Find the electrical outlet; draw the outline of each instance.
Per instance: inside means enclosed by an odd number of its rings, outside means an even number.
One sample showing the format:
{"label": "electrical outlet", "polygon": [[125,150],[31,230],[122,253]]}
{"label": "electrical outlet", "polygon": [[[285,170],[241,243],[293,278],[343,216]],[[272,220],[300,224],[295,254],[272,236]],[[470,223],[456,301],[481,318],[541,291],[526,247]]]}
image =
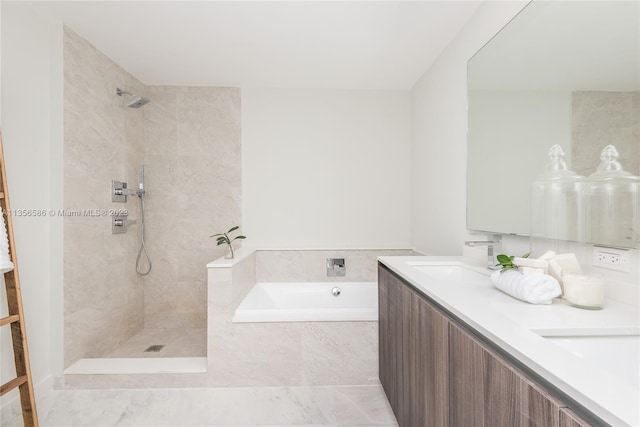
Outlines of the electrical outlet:
{"label": "electrical outlet", "polygon": [[608,247],[594,246],[593,249],[593,266],[600,267],[623,272],[630,273],[629,260],[629,250]]}

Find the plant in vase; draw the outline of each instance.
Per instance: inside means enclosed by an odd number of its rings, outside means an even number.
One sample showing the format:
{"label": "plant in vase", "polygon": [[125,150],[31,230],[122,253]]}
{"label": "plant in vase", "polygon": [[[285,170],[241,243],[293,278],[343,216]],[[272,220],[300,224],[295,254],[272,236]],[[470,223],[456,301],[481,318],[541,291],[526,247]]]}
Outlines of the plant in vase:
{"label": "plant in vase", "polygon": [[217,233],[208,237],[217,237],[217,246],[225,244],[227,245],[227,253],[225,254],[225,258],[230,259],[234,259],[234,254],[232,244],[233,241],[238,240],[246,239],[246,236],[242,235],[238,235],[232,239],[228,235],[240,228],[236,226],[230,229],[225,233]]}

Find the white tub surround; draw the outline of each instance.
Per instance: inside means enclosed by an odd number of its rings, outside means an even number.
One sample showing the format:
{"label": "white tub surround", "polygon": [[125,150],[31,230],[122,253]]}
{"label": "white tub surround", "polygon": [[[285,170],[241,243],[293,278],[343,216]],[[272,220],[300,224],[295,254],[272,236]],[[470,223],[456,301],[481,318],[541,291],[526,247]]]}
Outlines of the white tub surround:
{"label": "white tub surround", "polygon": [[[551,305],[535,305],[520,301],[501,292],[490,283],[488,270],[463,264],[463,259],[459,257],[379,257],[382,263],[436,303],[529,368],[535,373],[600,418],[613,425],[640,426],[640,415],[638,405],[640,395],[637,385],[630,377],[639,375],[637,358],[626,370],[628,376],[621,376],[589,359],[587,354],[582,358],[545,336],[564,337],[602,337],[601,349],[610,352],[609,361],[615,365],[623,362],[607,336],[640,335],[640,313],[637,307],[607,298],[603,310],[593,311],[572,307],[557,298]],[[462,265],[465,270],[478,273],[474,279],[449,280],[416,268],[416,263]]]}
{"label": "white tub surround", "polygon": [[290,282],[288,283],[257,283],[237,308],[233,317],[233,323],[248,322],[302,322],[319,321],[323,322],[352,321],[378,321],[377,283],[373,282]]}
{"label": "white tub surround", "polygon": [[[304,259],[318,259],[318,265],[313,274],[326,274],[326,257],[346,258],[348,276],[350,259],[369,259],[371,266],[365,270],[352,269],[352,274],[358,271],[370,282],[375,281],[375,255],[369,252],[357,251],[256,251],[244,248],[237,252],[234,260],[220,259],[208,264],[208,327],[207,348],[209,385],[238,387],[269,386],[369,385],[378,384],[377,322],[369,321],[304,322],[246,323],[231,323],[236,309],[252,287],[256,284],[258,276],[258,259],[265,254],[272,262],[260,263],[265,277],[280,277],[282,282],[302,281],[309,282],[313,276],[300,274],[307,265],[294,261]],[[331,281],[332,285],[341,286],[340,282]]]}

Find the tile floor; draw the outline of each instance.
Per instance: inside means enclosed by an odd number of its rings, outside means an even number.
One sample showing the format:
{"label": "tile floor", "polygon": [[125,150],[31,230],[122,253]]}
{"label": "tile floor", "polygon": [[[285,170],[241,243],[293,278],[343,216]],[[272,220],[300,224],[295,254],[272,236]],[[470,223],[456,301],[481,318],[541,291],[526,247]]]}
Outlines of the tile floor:
{"label": "tile floor", "polygon": [[[234,388],[181,389],[103,390],[55,390],[37,400],[39,419],[41,427],[84,426],[91,427],[114,426],[306,426],[312,425],[366,427],[389,427],[397,425],[383,390],[380,386],[336,386],[332,387],[256,387]],[[2,423],[8,427],[22,426],[22,418],[18,415]]]}
{"label": "tile floor", "polygon": [[[138,358],[161,357],[205,357],[207,349],[207,332],[206,328],[188,328],[164,329],[146,328],[122,344],[114,351],[104,356],[108,358]],[[165,345],[159,352],[145,352],[146,349],[153,345]]]}

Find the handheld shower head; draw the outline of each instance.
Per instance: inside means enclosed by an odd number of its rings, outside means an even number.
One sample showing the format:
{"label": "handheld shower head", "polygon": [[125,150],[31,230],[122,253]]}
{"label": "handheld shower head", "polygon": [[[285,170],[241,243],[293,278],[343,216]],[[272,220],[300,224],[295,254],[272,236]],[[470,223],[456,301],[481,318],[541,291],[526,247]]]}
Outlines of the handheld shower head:
{"label": "handheld shower head", "polygon": [[143,163],[140,167],[140,175],[139,186],[139,190],[142,192],[144,192],[144,165]]}
{"label": "handheld shower head", "polygon": [[150,102],[150,99],[135,94],[135,93],[117,88],[115,93],[119,96],[126,95],[132,97],[131,102],[127,103],[127,107],[134,108],[139,108],[144,105]]}

